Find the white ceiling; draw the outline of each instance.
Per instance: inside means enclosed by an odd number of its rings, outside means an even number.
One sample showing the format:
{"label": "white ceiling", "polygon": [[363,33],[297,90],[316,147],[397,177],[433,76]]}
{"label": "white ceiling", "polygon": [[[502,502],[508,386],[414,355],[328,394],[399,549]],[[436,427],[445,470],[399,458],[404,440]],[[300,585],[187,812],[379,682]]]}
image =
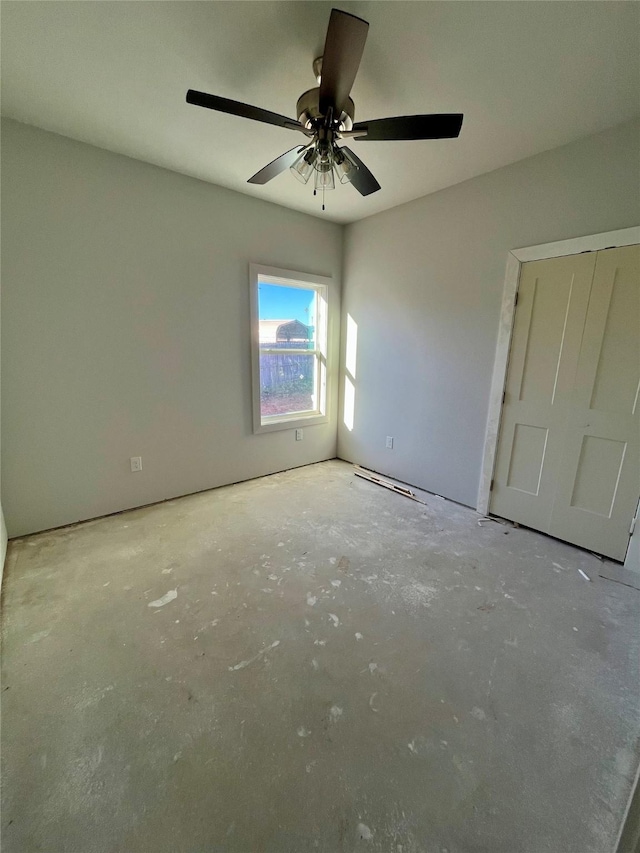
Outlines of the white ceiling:
{"label": "white ceiling", "polygon": [[328,194],[326,214],[311,191],[285,172],[263,188],[246,184],[247,177],[304,138],[298,133],[186,105],[185,90],[193,88],[260,106],[295,118],[295,103],[301,92],[315,85],[310,63],[322,50],[331,2],[196,2],[173,0],[165,2],[4,0],[2,7],[2,114],[126,155],[305,212],[343,223],[353,221],[629,119],[638,113],[640,4],[629,2],[386,2],[336,2],[338,6],[370,21],[368,42],[353,93],[357,120],[423,112],[464,112],[465,120],[459,140],[350,143],[380,181],[383,190],[364,199],[349,185]]}

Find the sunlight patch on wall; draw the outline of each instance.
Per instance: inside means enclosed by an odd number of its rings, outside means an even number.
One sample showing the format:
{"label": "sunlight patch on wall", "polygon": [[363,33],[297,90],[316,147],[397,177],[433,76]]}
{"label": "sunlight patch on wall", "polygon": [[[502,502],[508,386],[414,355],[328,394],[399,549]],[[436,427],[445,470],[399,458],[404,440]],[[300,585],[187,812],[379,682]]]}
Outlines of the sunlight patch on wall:
{"label": "sunlight patch on wall", "polygon": [[346,373],[345,377],[343,421],[348,430],[352,431],[354,426],[355,410],[355,386],[357,351],[357,339],[358,329],[357,324],[348,313],[347,318],[346,352],[345,361]]}
{"label": "sunlight patch on wall", "polygon": [[345,376],[344,401],[344,413],[343,420],[345,425],[349,431],[353,431],[355,410],[355,386],[348,376]]}
{"label": "sunlight patch on wall", "polygon": [[354,381],[356,377],[357,343],[358,327],[352,317],[348,313],[347,318],[346,356],[346,369]]}

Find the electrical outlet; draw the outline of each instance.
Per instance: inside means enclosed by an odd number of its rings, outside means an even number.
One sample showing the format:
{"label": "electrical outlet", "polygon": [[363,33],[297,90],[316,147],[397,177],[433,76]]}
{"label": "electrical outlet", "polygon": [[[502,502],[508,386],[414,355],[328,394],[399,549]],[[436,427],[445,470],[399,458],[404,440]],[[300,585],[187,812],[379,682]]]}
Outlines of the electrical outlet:
{"label": "electrical outlet", "polygon": [[137,472],[142,470],[142,459],[141,455],[136,457],[131,457],[130,460],[131,472]]}
{"label": "electrical outlet", "polygon": [[394,442],[394,438],[391,436],[387,436],[385,445],[386,449],[393,449]]}
{"label": "electrical outlet", "polygon": [[296,429],[295,432],[295,440],[298,441],[302,441],[303,439],[303,429]]}

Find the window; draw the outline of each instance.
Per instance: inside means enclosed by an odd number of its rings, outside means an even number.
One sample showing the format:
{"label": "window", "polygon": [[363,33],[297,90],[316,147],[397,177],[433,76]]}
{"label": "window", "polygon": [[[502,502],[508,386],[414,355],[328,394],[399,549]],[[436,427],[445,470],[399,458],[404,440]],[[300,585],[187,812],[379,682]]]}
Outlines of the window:
{"label": "window", "polygon": [[327,422],[327,315],[328,279],[251,264],[251,268],[254,433]]}

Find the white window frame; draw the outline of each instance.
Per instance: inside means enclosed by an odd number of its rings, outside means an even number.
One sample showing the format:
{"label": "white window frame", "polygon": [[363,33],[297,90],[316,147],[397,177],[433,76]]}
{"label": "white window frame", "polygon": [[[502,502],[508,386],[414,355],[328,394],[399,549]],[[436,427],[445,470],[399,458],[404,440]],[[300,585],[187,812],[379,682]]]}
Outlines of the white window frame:
{"label": "white window frame", "polygon": [[[331,278],[251,263],[250,269],[251,338],[252,350],[252,384],[253,428],[254,434],[297,428],[329,422],[327,406],[328,396],[328,379],[329,297]],[[308,412],[263,417],[261,413],[260,394],[259,296],[258,288],[261,283],[278,285],[316,291],[317,325],[315,332],[315,349],[304,352],[316,356],[316,382],[317,408]],[[277,348],[278,352],[300,354],[300,350]]]}

